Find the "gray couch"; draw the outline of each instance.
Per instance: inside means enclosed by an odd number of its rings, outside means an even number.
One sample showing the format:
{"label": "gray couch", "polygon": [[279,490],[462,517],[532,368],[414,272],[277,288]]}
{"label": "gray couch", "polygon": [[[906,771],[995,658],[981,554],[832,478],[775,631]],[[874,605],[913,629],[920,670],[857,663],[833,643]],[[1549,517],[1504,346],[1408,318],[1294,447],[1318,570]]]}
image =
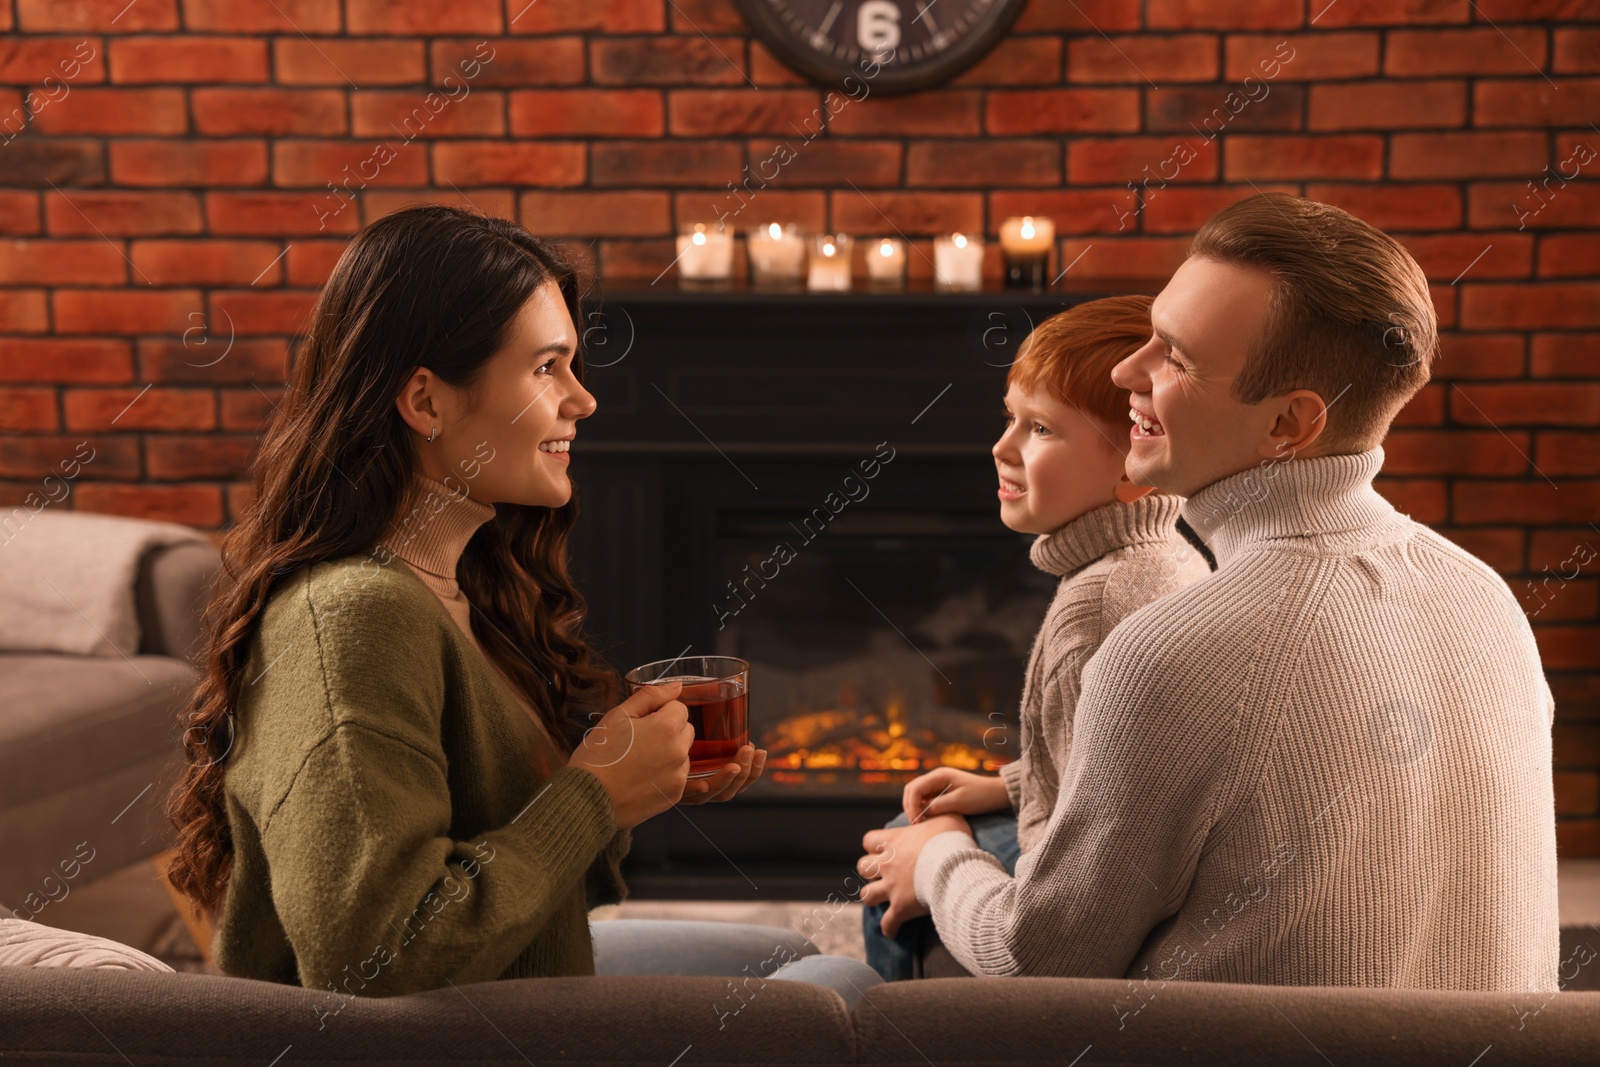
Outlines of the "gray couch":
{"label": "gray couch", "polygon": [[[540,1063],[625,1065],[758,1064],[1184,1064],[1419,1064],[1592,1064],[1600,1047],[1600,993],[1495,994],[1246,986],[1176,982],[1139,988],[1115,980],[935,978],[872,988],[852,1012],[832,990],[798,983],[704,977],[616,977],[536,979],[462,986],[382,1000],[353,998],[250,980],[194,974],[42,967],[0,967],[0,1061],[55,1064]],[[193,544],[151,551],[138,568],[141,656],[102,658],[0,652],[0,898],[16,906],[85,841],[95,850],[72,884],[81,884],[165,849],[169,836],[156,801],[176,764],[177,700],[194,673],[185,659],[195,640],[199,605],[218,569],[215,549]]]}
{"label": "gray couch", "polygon": [[1128,983],[1101,979],[932,979],[873,987],[851,1013],[830,989],[798,983],[751,980],[737,1014],[728,1015],[730,979],[702,977],[612,977],[530,979],[453,987],[388,999],[340,1000],[331,994],[241,979],[112,971],[0,968],[0,1059],[31,1063],[172,1065],[227,1064],[581,1064],[652,1067],[701,1064],[889,1064],[924,1067],[970,1064],[1259,1064],[1271,1067],[1381,1064],[1592,1065],[1600,1048],[1600,993],[1532,995],[1252,986],[1175,982],[1148,990],[1143,1010],[1130,1016]]}
{"label": "gray couch", "polygon": [[140,629],[139,654],[130,658],[0,650],[0,843],[0,900],[27,913],[42,903],[166,850],[171,831],[160,808],[178,767],[179,709],[196,676],[190,658],[198,635],[199,615],[220,566],[220,552],[207,541],[153,548],[140,557],[133,592]]}

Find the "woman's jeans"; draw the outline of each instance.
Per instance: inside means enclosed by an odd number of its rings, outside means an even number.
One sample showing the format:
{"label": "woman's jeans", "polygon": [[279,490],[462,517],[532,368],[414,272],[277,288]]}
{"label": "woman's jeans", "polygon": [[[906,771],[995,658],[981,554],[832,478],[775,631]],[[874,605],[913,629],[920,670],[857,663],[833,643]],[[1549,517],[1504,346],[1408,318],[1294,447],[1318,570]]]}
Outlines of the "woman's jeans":
{"label": "woman's jeans", "polygon": [[[867,963],[887,982],[912,978],[914,962],[939,941],[931,916],[919,916],[902,923],[894,938],[887,938],[881,931],[881,919],[888,905],[876,904],[863,907],[863,929]],[[966,817],[978,847],[996,857],[1009,875],[1013,875],[1020,852],[1017,836],[1017,819],[1013,812],[995,812]],[[886,828],[903,827],[910,823],[903,812],[886,824]]]}
{"label": "woman's jeans", "polygon": [[[821,954],[805,936],[793,930],[762,925],[691,920],[613,919],[591,923],[597,975],[681,975],[726,976],[746,979],[736,994],[757,990],[749,985],[750,978],[808,982],[833,988],[851,1010],[869,987],[883,981],[872,968],[855,959]],[[743,1004],[742,996],[729,994],[723,1014],[735,1014]]]}

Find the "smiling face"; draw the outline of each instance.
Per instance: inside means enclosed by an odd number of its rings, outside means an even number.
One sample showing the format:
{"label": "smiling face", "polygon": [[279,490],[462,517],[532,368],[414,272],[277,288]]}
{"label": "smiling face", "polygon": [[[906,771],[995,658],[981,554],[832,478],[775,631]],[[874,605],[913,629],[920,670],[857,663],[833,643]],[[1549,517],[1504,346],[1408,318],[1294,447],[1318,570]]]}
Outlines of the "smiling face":
{"label": "smiling face", "polygon": [[[472,499],[485,504],[503,503],[559,507],[571,498],[568,451],[579,420],[595,412],[596,400],[577,380],[572,367],[578,335],[556,283],[547,282],[536,289],[508,326],[505,344],[486,362],[474,405],[465,390],[455,389],[424,368],[417,369],[397,400],[403,418],[421,435],[417,446],[423,473],[453,486],[464,482]],[[430,443],[425,439],[435,426],[440,434]]]}
{"label": "smiling face", "polygon": [[1231,387],[1266,323],[1273,282],[1264,271],[1196,256],[1184,261],[1151,306],[1152,339],[1112,368],[1112,382],[1130,391],[1132,410],[1142,418],[1128,429],[1131,446],[1126,469],[1133,482],[1187,497],[1219,479],[1257,465],[1263,459],[1290,455],[1275,448],[1271,438],[1286,398],[1273,398],[1248,406],[1233,399]]}
{"label": "smiling face", "polygon": [[1114,487],[1123,472],[1123,455],[1116,442],[1120,428],[1112,427],[1041,390],[1025,390],[1013,383],[1004,397],[1006,427],[992,449],[1000,484],[998,492],[1003,523],[1017,532],[1041,534],[1053,532],[1084,513],[1115,501]]}

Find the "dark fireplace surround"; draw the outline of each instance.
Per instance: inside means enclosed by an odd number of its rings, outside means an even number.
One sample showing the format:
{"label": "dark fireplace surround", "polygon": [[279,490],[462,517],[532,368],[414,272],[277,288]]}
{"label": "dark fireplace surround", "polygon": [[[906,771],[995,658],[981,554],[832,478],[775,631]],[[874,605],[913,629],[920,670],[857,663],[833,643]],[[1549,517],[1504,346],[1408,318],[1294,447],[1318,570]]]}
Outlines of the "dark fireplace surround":
{"label": "dark fireplace surround", "polygon": [[750,739],[770,749],[765,779],[733,802],[676,808],[637,828],[625,872],[638,897],[804,899],[836,891],[853,869],[861,834],[898,813],[903,781],[939,762],[991,770],[1016,753],[1016,704],[1028,649],[1055,583],[1027,562],[1028,537],[999,523],[991,447],[999,432],[1006,369],[1031,326],[1072,304],[1115,292],[1154,291],[1135,282],[1080,291],[947,293],[925,291],[824,293],[681,289],[668,283],[611,286],[590,302],[583,331],[598,414],[580,424],[572,469],[582,507],[571,543],[571,570],[590,603],[589,632],[596,646],[620,669],[686,652],[738,655],[750,660]]}

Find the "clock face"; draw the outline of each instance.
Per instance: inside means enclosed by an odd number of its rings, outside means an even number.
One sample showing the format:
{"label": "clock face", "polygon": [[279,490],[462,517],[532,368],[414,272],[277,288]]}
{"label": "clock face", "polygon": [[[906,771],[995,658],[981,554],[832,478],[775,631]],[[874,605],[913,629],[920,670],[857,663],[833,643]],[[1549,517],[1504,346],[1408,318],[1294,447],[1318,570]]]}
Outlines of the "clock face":
{"label": "clock face", "polygon": [[780,59],[819,83],[834,87],[869,86],[871,92],[903,92],[938,84],[974,63],[1002,36],[1027,0],[736,0],[750,27]]}

